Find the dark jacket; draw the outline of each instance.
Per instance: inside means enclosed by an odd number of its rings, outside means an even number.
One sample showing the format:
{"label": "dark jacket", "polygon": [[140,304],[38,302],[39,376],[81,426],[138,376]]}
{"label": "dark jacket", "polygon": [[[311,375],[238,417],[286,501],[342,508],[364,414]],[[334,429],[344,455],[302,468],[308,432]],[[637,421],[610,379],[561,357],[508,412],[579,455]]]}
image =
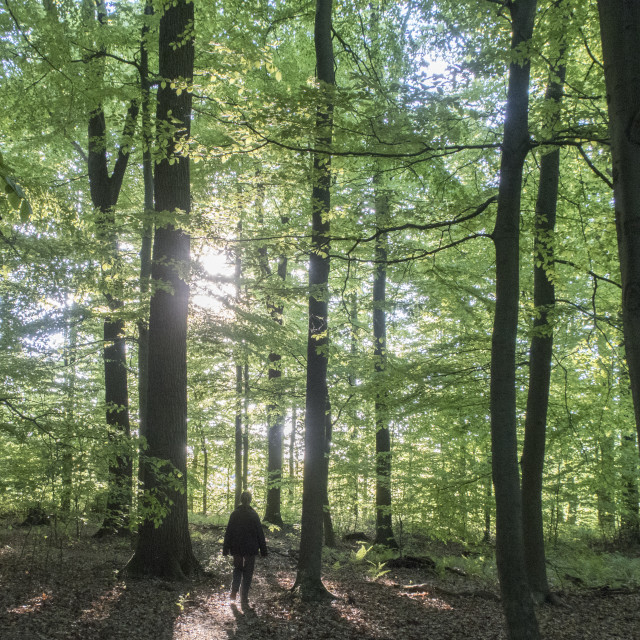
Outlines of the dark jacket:
{"label": "dark jacket", "polygon": [[255,555],[260,551],[262,556],[267,556],[267,548],[263,529],[258,515],[252,507],[244,505],[239,505],[231,514],[225,533],[223,548],[223,554],[240,555],[246,556]]}

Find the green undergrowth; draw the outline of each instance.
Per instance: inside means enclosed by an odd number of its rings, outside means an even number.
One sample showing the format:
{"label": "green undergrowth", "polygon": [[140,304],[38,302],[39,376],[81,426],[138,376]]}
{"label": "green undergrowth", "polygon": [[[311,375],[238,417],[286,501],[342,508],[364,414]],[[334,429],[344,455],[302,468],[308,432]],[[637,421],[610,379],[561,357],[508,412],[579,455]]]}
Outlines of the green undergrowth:
{"label": "green undergrowth", "polygon": [[[633,590],[640,589],[640,549],[613,550],[594,547],[590,540],[572,538],[547,546],[547,572],[550,585],[553,591],[577,591],[587,589]],[[467,546],[461,543],[454,543],[458,548],[453,552],[448,552],[447,545],[416,545],[404,550],[403,557],[430,558],[434,563],[431,570],[424,569],[420,572],[441,580],[462,580],[497,588],[498,580],[494,548],[490,545]],[[365,542],[356,542],[348,549],[325,549],[325,561],[333,570],[360,570],[371,579],[377,579],[391,572],[388,562],[401,556],[399,551]]]}
{"label": "green undergrowth", "polygon": [[553,589],[563,590],[588,589],[640,589],[640,557],[637,550],[625,551],[598,550],[593,548],[585,542],[573,541],[569,543],[558,544],[548,550],[547,555],[547,571],[549,581]]}

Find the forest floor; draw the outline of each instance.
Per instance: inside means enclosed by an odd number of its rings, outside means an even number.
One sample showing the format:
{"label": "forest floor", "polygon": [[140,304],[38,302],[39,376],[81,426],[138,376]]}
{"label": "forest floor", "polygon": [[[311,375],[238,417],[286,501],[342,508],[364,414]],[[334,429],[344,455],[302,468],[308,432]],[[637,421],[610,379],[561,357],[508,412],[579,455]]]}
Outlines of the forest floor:
{"label": "forest floor", "polygon": [[[395,569],[378,576],[385,568],[356,555],[361,545],[342,543],[340,549],[325,552],[324,583],[336,598],[324,604],[305,604],[290,592],[296,574],[295,535],[267,532],[270,556],[257,560],[251,595],[253,609],[246,613],[228,602],[230,560],[221,556],[221,528],[192,527],[194,549],[205,569],[205,575],[181,584],[156,579],[124,580],[117,574],[131,554],[131,541],[121,539],[97,540],[83,534],[78,538],[62,535],[47,527],[0,529],[0,639],[5,640],[201,640],[257,639],[416,640],[481,640],[506,638],[497,585],[472,577],[455,565],[455,550],[446,549],[448,566],[437,571],[427,566]],[[562,606],[543,605],[536,609],[544,638],[563,640],[640,639],[640,590],[588,589],[575,586],[559,593]]]}

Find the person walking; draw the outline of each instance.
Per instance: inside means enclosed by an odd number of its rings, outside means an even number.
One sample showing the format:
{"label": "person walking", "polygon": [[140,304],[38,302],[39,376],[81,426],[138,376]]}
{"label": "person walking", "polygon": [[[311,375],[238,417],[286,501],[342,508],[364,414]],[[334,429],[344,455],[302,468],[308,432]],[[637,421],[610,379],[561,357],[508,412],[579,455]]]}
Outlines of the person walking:
{"label": "person walking", "polygon": [[252,498],[251,492],[245,491],[241,494],[240,503],[232,513],[226,528],[223,546],[223,556],[231,554],[233,558],[233,573],[230,597],[231,602],[235,602],[239,589],[241,596],[241,605],[243,610],[250,608],[248,597],[253,575],[255,563],[255,558],[259,551],[262,557],[266,557],[268,553],[263,529],[257,512],[250,506]]}

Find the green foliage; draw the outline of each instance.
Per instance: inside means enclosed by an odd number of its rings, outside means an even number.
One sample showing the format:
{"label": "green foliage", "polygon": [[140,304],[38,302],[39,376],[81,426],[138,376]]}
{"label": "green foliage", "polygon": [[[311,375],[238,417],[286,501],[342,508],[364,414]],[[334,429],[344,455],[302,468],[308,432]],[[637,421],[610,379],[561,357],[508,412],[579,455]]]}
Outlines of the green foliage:
{"label": "green foliage", "polygon": [[557,588],[565,590],[582,589],[637,589],[640,584],[640,559],[618,552],[595,549],[583,536],[568,540],[549,549],[549,578]]}
{"label": "green foliage", "polygon": [[[192,87],[174,78],[175,91],[191,91],[195,107],[191,138],[178,152],[191,158],[193,213],[144,211],[141,125],[126,146],[133,154],[114,219],[122,262],[114,265],[92,206],[86,176],[87,116],[99,104],[106,114],[106,149],[117,149],[127,105],[140,97],[138,60],[142,24],[154,75],[159,15],[143,16],[143,2],[110,2],[106,29],[83,17],[81,3],[53,3],[55,17],[41,3],[12,1],[16,19],[0,12],[1,87],[0,143],[10,168],[0,159],[2,223],[0,253],[0,513],[20,512],[36,501],[48,511],[85,519],[104,509],[109,459],[138,447],[137,323],[148,316],[149,293],[139,293],[139,253],[144,225],[178,225],[191,235],[192,265],[181,273],[190,279],[188,460],[187,493],[197,525],[224,524],[234,501],[234,426],[238,410],[248,419],[249,484],[261,509],[266,491],[266,430],[270,415],[285,413],[284,468],[280,484],[284,522],[299,523],[302,483],[310,198],[313,179],[308,153],[317,110],[325,98],[313,77],[312,10],[304,3],[196,2],[196,73]],[[478,541],[493,534],[489,421],[489,364],[495,293],[493,245],[494,205],[460,223],[496,192],[510,32],[497,4],[443,2],[418,5],[353,3],[335,13],[337,87],[332,175],[329,374],[333,438],[330,453],[330,510],[337,531],[372,531],[375,520],[375,400],[384,392],[392,441],[392,491],[395,534],[404,552],[425,539]],[[532,268],[535,263],[552,274],[559,302],[553,314],[554,348],[543,499],[546,534],[559,541],[577,526],[612,542],[618,536],[627,507],[625,491],[638,477],[634,422],[623,351],[615,226],[609,187],[601,179],[609,169],[603,79],[598,72],[599,32],[592,4],[541,11],[534,40],[515,57],[533,56],[529,127],[536,146],[528,158],[522,189],[520,327],[517,341],[519,438],[524,419],[529,341],[533,331]],[[121,447],[110,444],[105,419],[101,324],[110,316],[125,320],[133,434]],[[561,152],[561,188],[554,264],[546,251],[534,256],[534,208],[541,155],[548,151],[551,131],[568,139]],[[376,189],[382,189],[389,202],[386,369],[374,376],[372,313]],[[567,75],[571,89],[559,110],[544,98],[550,60],[558,60],[558,28],[567,31]],[[160,521],[168,506],[162,490],[138,497],[138,516]],[[379,578],[389,557],[364,544],[353,558]],[[492,561],[472,557],[454,561],[469,574],[488,580],[493,574]],[[167,124],[155,132],[153,158],[158,161],[175,128]],[[239,399],[235,385],[236,363],[249,368],[249,383]],[[280,380],[268,380],[271,353],[279,353]],[[107,308],[104,286],[122,298],[122,309]],[[165,492],[182,489],[185,479],[169,473]],[[285,281],[276,274],[280,257],[288,259]],[[281,326],[270,315],[273,305],[283,305]],[[293,410],[297,423],[290,449]],[[236,259],[243,268],[235,281]]]}

